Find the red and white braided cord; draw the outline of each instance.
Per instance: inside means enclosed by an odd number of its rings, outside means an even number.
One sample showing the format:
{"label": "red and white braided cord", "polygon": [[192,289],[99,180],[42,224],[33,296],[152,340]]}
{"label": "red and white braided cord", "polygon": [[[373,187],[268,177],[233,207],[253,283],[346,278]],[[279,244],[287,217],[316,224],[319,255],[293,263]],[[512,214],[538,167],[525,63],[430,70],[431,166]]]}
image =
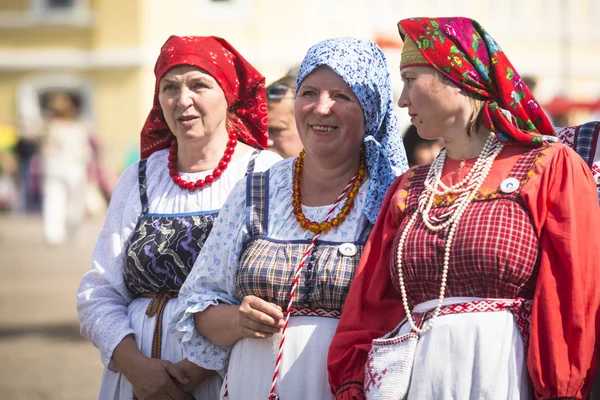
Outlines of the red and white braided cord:
{"label": "red and white braided cord", "polygon": [[[278,354],[277,358],[269,396],[268,400],[278,400],[279,396],[275,393],[275,389],[279,372],[280,365],[283,353],[283,348],[286,336],[286,333],[292,308],[294,295],[301,271],[308,257],[311,253],[315,243],[323,231],[318,231],[313,238],[303,256],[296,270],[289,297],[285,318],[285,322],[282,331],[282,336],[280,341]],[[341,193],[336,200],[326,216],[325,221],[328,221],[338,205],[343,199],[354,182],[358,179],[358,175],[355,175]]]}
{"label": "red and white braided cord", "polygon": [[[281,360],[283,354],[283,350],[289,318],[293,307],[293,298],[302,267],[303,267],[315,244],[322,231],[319,231],[312,239],[297,268],[290,293],[288,305],[286,309],[285,321],[282,333],[282,337],[279,346],[278,356],[276,362],[270,393],[268,399],[271,400],[279,400],[279,396],[275,393],[275,389]],[[351,180],[338,197],[329,211],[326,216],[325,221],[328,221],[338,205],[345,196],[352,185],[359,178],[357,173]],[[228,395],[228,390],[227,375],[225,381],[225,391],[224,395],[226,399]]]}

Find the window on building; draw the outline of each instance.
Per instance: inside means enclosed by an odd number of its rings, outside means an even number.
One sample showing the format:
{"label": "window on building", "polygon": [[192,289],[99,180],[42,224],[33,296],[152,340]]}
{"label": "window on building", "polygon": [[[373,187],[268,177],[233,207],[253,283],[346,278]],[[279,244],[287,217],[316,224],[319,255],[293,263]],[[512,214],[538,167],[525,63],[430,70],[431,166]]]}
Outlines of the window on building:
{"label": "window on building", "polygon": [[75,5],[75,0],[45,0],[45,8],[49,10],[65,10],[72,9]]}
{"label": "window on building", "polygon": [[22,10],[14,11],[8,11],[0,10],[0,28],[24,28],[28,29],[33,26],[42,25],[49,25],[90,26],[92,23],[92,13],[90,7],[91,0],[19,0],[20,3],[26,3],[30,6]]}

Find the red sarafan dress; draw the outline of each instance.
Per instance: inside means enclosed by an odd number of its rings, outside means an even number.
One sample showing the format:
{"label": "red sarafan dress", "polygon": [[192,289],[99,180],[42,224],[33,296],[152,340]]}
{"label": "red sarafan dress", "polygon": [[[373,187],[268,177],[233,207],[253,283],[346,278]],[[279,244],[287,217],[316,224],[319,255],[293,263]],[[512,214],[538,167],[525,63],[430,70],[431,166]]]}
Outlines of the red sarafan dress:
{"label": "red sarafan dress", "polygon": [[[589,168],[575,152],[561,144],[553,143],[534,148],[517,145],[506,146],[496,159],[488,176],[461,219],[452,242],[444,305],[432,329],[421,336],[417,347],[408,399],[454,398],[517,399],[584,398],[590,390],[595,370],[600,292],[600,214],[595,186]],[[412,168],[399,178],[390,189],[377,222],[366,246],[329,351],[328,364],[330,384],[337,399],[364,399],[365,364],[372,340],[384,336],[406,316],[400,295],[396,256],[398,237],[417,208],[429,166]],[[427,311],[435,308],[440,292],[447,228],[439,232],[430,232],[419,216],[408,232],[403,251],[402,268],[409,306],[414,316],[428,318]],[[449,187],[465,177],[475,160],[451,160],[447,157],[441,179]],[[439,197],[431,212],[434,216],[452,203],[453,198]],[[503,183],[510,177],[517,183],[515,190],[507,190]],[[513,300],[515,307],[497,307],[498,301]],[[410,332],[410,324],[404,324],[401,333]],[[387,379],[384,374],[373,379],[369,383]]]}

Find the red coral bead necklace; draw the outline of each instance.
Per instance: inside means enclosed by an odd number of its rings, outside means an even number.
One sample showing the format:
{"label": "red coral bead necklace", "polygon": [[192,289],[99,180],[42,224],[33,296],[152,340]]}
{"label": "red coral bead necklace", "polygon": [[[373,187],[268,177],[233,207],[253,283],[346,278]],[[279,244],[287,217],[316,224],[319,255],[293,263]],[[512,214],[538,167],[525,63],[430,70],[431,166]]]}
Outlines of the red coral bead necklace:
{"label": "red coral bead necklace", "polygon": [[168,164],[169,174],[176,185],[191,192],[197,190],[205,188],[216,181],[222,174],[228,166],[237,145],[238,134],[233,130],[229,132],[229,140],[227,143],[227,147],[217,167],[213,170],[211,174],[207,175],[204,179],[200,179],[196,181],[187,181],[181,178],[177,169],[177,153],[178,147],[177,140],[173,140],[169,149]]}

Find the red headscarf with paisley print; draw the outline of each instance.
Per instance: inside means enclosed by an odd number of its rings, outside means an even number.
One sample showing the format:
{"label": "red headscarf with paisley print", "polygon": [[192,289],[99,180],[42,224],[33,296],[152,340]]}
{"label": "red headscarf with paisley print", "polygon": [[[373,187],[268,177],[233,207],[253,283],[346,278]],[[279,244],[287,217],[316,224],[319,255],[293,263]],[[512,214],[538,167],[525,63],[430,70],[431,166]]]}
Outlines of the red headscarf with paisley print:
{"label": "red headscarf with paisley print", "polygon": [[267,121],[267,109],[265,89],[265,78],[251,65],[224,39],[217,37],[203,37],[193,36],[181,37],[172,35],[163,45],[154,69],[156,81],[153,106],[141,131],[141,159],[147,158],[155,151],[169,147],[171,141],[174,137],[166,122],[158,100],[159,84],[165,73],[174,67],[182,65],[190,65],[200,68],[212,76],[219,84],[225,95],[228,106],[228,113],[232,118],[232,128],[236,130],[240,139],[252,147],[266,149],[268,140]]}
{"label": "red headscarf with paisley print", "polygon": [[556,141],[554,129],[534,97],[504,53],[494,40],[478,22],[468,18],[451,17],[449,18],[414,18],[402,20],[397,24],[404,43],[417,46],[419,54],[408,62],[402,61],[401,68],[413,65],[423,64],[434,67],[461,88],[476,94],[486,100],[483,110],[483,124],[497,135],[499,140],[506,143],[519,143],[537,146],[545,141]]}

